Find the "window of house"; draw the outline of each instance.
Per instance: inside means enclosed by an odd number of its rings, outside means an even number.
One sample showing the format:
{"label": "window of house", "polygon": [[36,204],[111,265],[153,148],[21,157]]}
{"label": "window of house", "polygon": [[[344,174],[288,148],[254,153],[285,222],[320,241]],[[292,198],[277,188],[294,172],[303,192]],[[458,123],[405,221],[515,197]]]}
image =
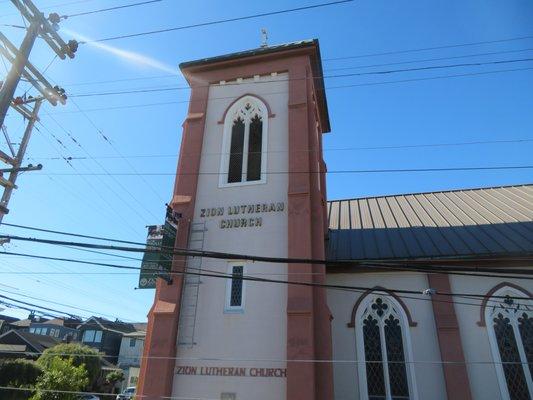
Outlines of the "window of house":
{"label": "window of house", "polygon": [[134,338],[130,338],[129,342],[129,346],[131,347],[135,347],[136,343],[136,339]]}
{"label": "window of house", "polygon": [[494,293],[495,298],[488,300],[485,312],[485,318],[493,355],[495,362],[502,400],[528,400],[533,399],[533,303],[527,299],[522,300],[517,298],[530,296],[515,289],[508,287],[504,287]]}
{"label": "window of house", "polygon": [[95,331],[93,330],[86,330],[85,332],[84,330],[82,341],[91,343],[94,342],[94,337]]}
{"label": "window of house", "polygon": [[102,331],[89,330],[85,330],[83,334],[82,341],[88,343],[100,343],[102,338]]}
{"label": "window of house", "polygon": [[31,333],[35,333],[35,327],[34,329],[33,327],[29,329],[30,334]]}
{"label": "window of house", "polygon": [[252,183],[265,183],[266,155],[268,115],[267,109],[263,102],[252,96],[245,96],[234,104],[227,112],[224,127],[223,152],[220,182],[221,186]]}
{"label": "window of house", "polygon": [[356,334],[358,359],[364,361],[358,364],[360,395],[361,399],[372,400],[400,400],[417,398],[414,380],[414,369],[412,363],[407,362],[411,359],[408,327],[405,314],[402,308],[392,297],[377,292],[369,295],[362,301],[357,311],[355,327],[359,330]]}
{"label": "window of house", "polygon": [[244,283],[243,279],[244,269],[244,265],[240,263],[230,263],[229,272],[232,278],[227,280],[226,297],[225,311],[230,312],[235,311],[242,312],[244,308]]}
{"label": "window of house", "polygon": [[223,400],[236,400],[237,398],[235,393],[221,393],[221,395],[220,399]]}
{"label": "window of house", "polygon": [[56,329],[55,328],[51,328],[50,331],[50,336],[55,336]]}

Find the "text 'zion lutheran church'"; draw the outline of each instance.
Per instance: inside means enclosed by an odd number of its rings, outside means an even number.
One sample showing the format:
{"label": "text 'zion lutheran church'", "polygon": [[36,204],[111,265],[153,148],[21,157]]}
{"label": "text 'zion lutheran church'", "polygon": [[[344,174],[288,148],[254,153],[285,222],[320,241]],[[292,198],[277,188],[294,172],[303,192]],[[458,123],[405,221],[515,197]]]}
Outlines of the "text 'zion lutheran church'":
{"label": "text 'zion lutheran church'", "polygon": [[[174,257],[172,281],[158,280],[154,303],[151,309],[138,387],[141,399],[181,398],[251,400],[362,400],[381,399],[442,400],[533,399],[533,379],[529,369],[533,354],[533,281],[488,274],[443,274],[436,266],[452,269],[530,267],[521,255],[533,254],[533,188],[529,185],[327,201],[322,137],[330,128],[318,40],[310,40],[268,47],[184,63],[180,67],[192,90],[184,127],[171,207],[179,219],[175,248],[224,253],[228,258]],[[483,296],[456,303],[445,293],[478,293]],[[262,257],[260,261],[248,261],[244,255]]]}

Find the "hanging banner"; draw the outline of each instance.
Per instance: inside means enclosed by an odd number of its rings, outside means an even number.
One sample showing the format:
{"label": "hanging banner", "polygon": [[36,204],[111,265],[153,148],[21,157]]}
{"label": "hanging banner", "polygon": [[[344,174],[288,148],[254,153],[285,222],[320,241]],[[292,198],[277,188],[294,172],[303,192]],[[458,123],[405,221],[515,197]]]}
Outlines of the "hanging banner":
{"label": "hanging banner", "polygon": [[[159,268],[160,253],[145,252],[142,261],[138,287],[140,289],[154,289],[156,286],[156,282],[159,272],[160,266]],[[153,250],[160,250],[163,242],[163,225],[152,225],[148,227],[148,235],[146,245],[146,249]]]}
{"label": "hanging banner", "polygon": [[148,226],[148,234],[146,248],[148,250],[167,250],[162,252],[145,252],[142,261],[138,287],[140,289],[155,289],[156,283],[158,276],[170,283],[171,279],[170,273],[172,266],[172,262],[173,256],[172,251],[174,248],[177,232],[178,222],[180,216],[173,212],[171,208],[167,206],[167,208],[164,225],[154,225]]}

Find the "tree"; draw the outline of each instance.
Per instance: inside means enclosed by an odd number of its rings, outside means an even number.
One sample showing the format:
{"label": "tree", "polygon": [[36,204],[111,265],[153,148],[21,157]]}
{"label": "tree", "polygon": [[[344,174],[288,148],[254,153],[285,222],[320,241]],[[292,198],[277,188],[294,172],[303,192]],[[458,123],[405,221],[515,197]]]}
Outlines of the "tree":
{"label": "tree", "polygon": [[88,374],[83,364],[75,367],[73,358],[66,359],[56,356],[48,360],[47,366],[42,375],[38,378],[36,386],[36,392],[30,400],[75,400],[79,399],[79,392],[83,390],[89,383]]}
{"label": "tree", "polygon": [[72,359],[72,365],[76,367],[83,366],[87,372],[88,382],[87,386],[95,384],[100,374],[101,368],[101,363],[102,359],[100,354],[95,350],[90,347],[75,343],[63,344],[59,344],[44,351],[37,361],[39,365],[44,370],[48,369],[52,361],[57,357],[64,359]]}
{"label": "tree", "polygon": [[106,377],[106,381],[110,384],[114,385],[119,382],[123,381],[125,379],[124,372],[121,370],[112,370],[114,371],[109,372]]}
{"label": "tree", "polygon": [[124,372],[121,370],[114,370],[110,372],[109,372],[106,377],[106,382],[109,384],[110,388],[110,392],[113,392],[113,387],[117,384],[115,383],[121,382],[125,379]]}
{"label": "tree", "polygon": [[[0,364],[0,386],[6,387],[23,388],[33,388],[38,378],[42,375],[43,371],[35,362],[18,358],[17,360],[7,360]],[[0,389],[0,398],[7,400],[26,400],[33,391],[33,390],[28,391]]]}

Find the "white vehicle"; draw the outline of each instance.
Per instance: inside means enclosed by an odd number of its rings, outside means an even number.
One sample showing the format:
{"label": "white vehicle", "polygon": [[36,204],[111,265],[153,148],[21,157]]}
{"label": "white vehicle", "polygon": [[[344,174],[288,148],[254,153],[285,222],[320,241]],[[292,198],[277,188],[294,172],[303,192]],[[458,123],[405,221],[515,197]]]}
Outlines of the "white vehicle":
{"label": "white vehicle", "polygon": [[135,394],[135,387],[127,387],[122,393],[117,395],[116,400],[132,400]]}

